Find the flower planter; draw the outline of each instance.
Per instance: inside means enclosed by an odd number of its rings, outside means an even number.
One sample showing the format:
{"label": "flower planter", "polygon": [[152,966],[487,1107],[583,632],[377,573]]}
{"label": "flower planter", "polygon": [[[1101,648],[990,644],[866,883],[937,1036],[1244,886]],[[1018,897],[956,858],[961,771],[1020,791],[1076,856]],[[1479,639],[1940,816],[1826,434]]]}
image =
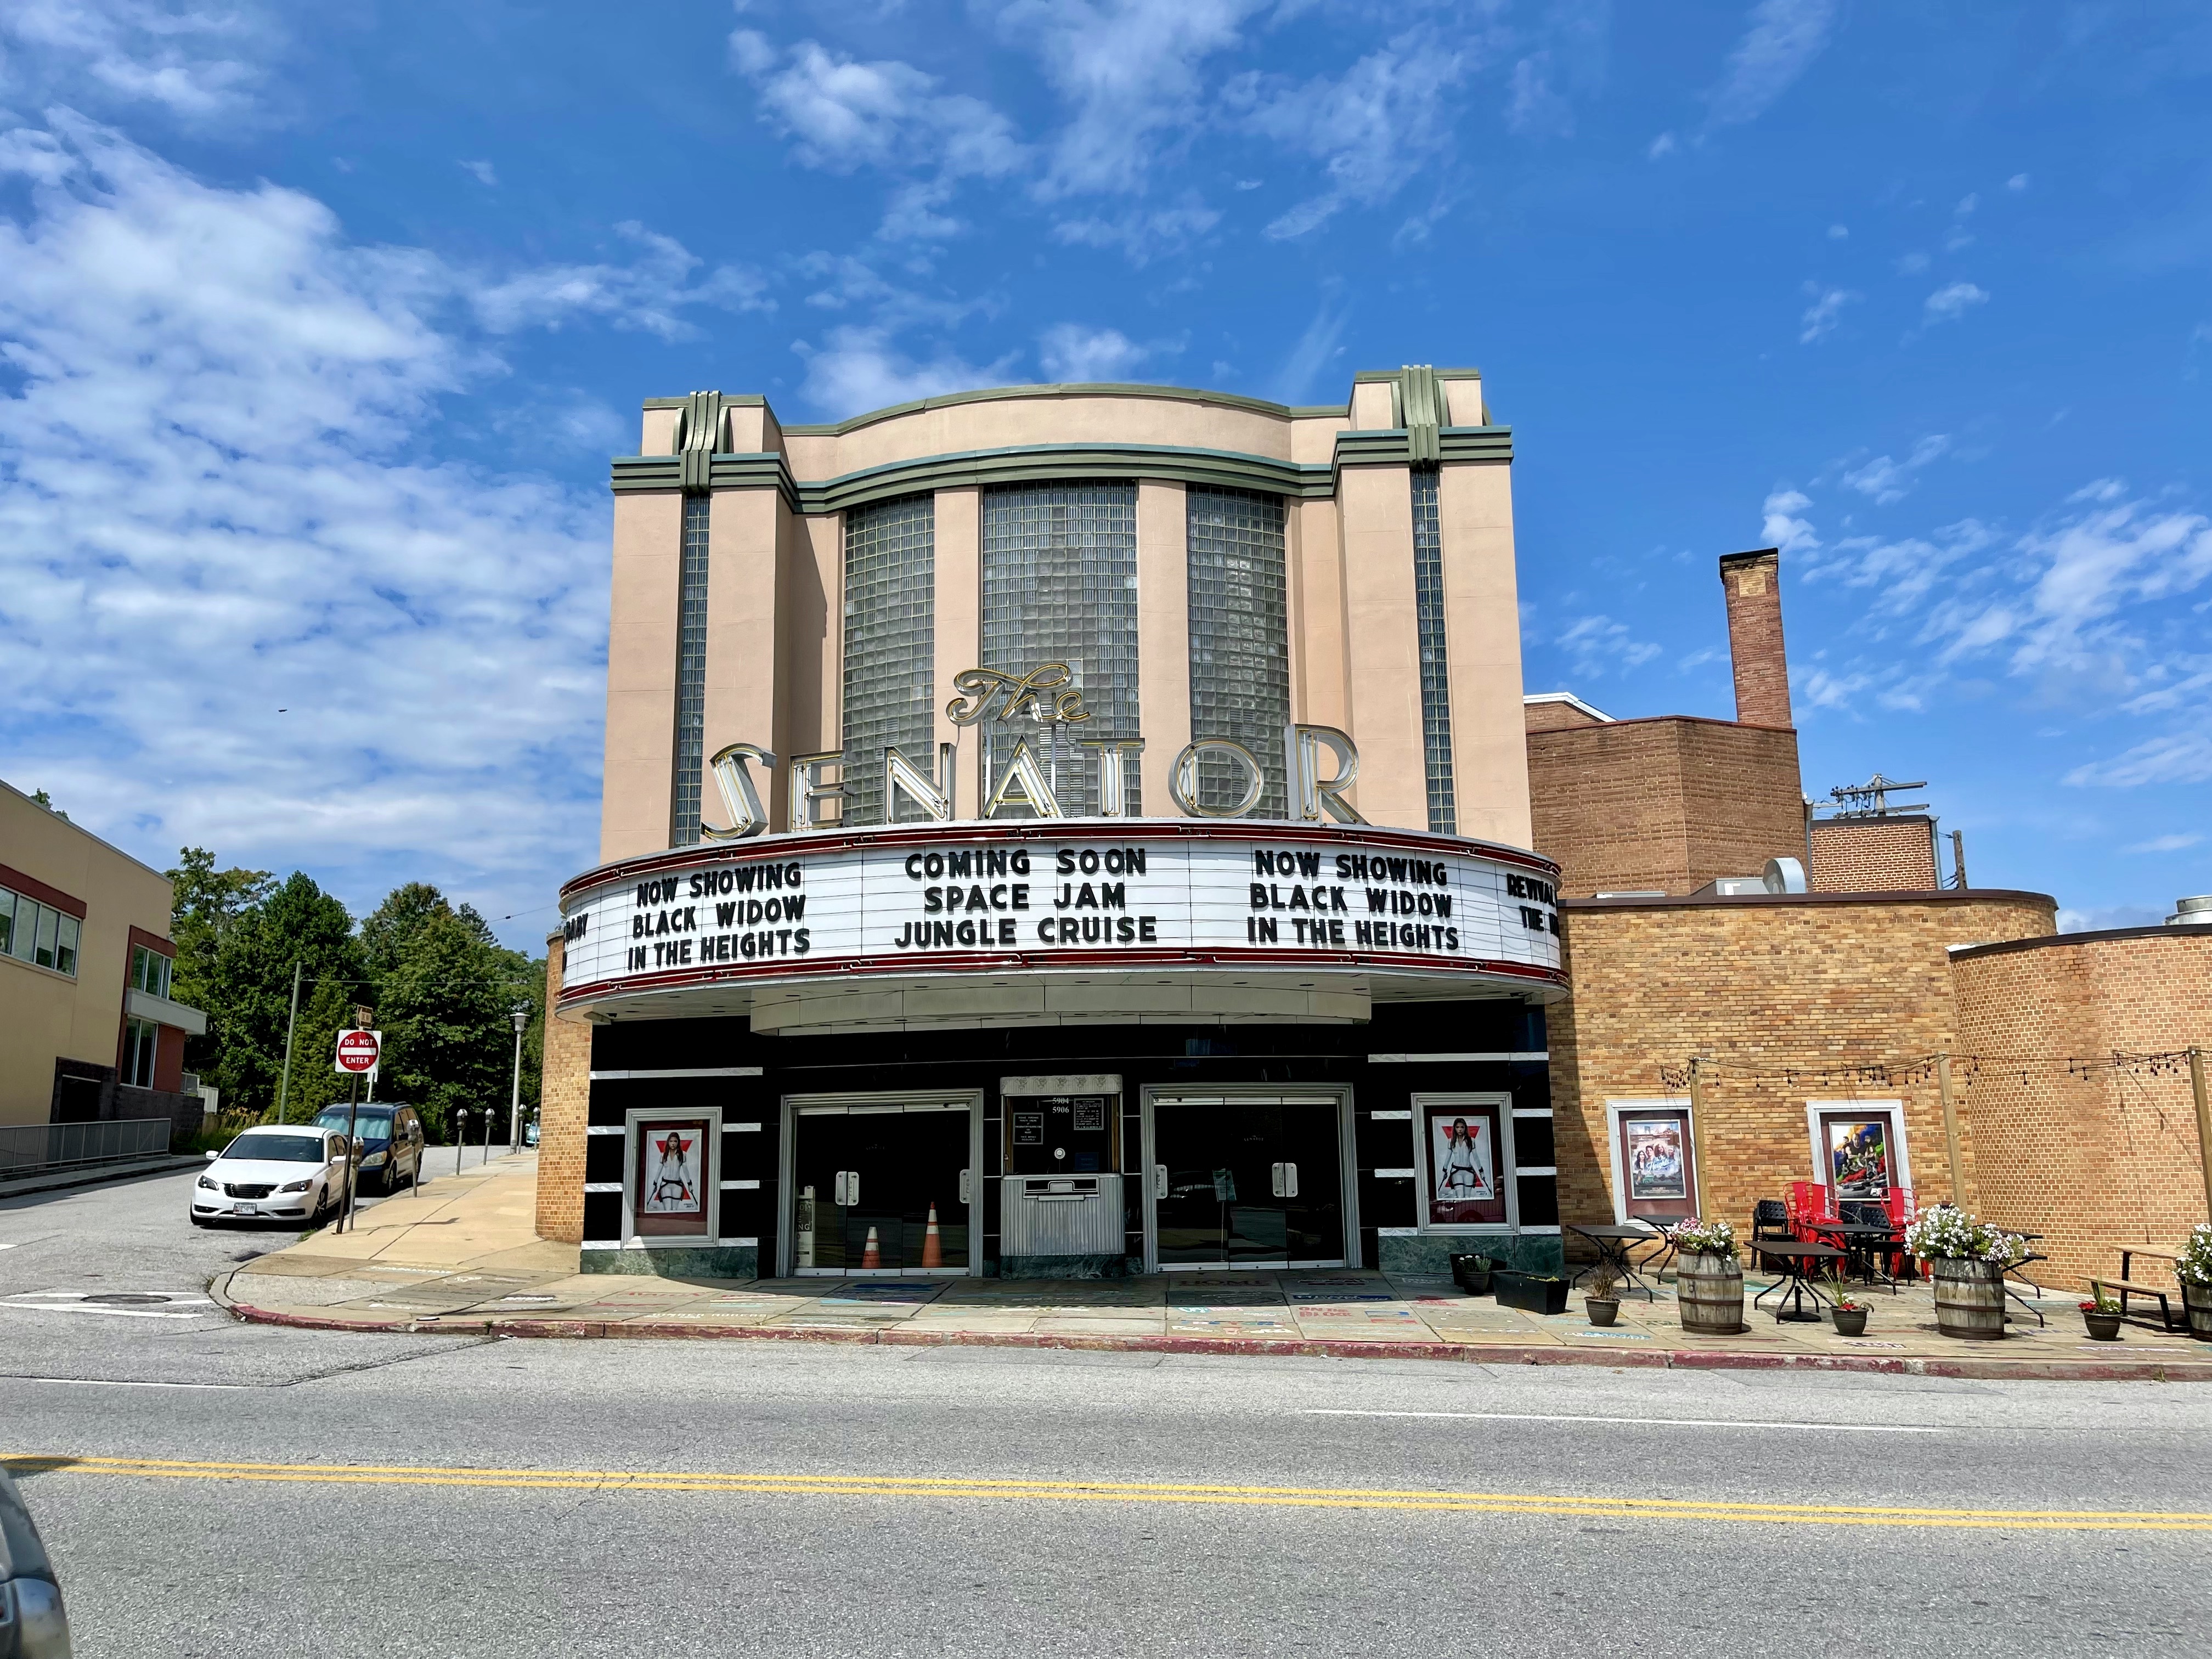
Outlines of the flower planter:
{"label": "flower planter", "polygon": [[1494,1264],[1491,1258],[1480,1254],[1453,1254],[1449,1258],[1452,1279],[1458,1288],[1468,1295],[1488,1294],[1491,1291]]}
{"label": "flower planter", "polygon": [[2181,1285],[2189,1334],[2195,1340],[2212,1342],[2212,1285],[2195,1284],[2185,1279]]}
{"label": "flower planter", "polygon": [[1998,1340],[2005,1336],[2002,1269],[1997,1263],[1966,1259],[1936,1258],[1928,1262],[1934,1282],[1935,1304],[1940,1334],[1969,1341]]}
{"label": "flower planter", "polygon": [[1568,1282],[1565,1279],[1534,1275],[1508,1269],[1497,1269],[1492,1273],[1492,1282],[1499,1305],[1549,1316],[1563,1314],[1566,1310]]}
{"label": "flower planter", "polygon": [[1741,1334],[1745,1328],[1743,1279],[1739,1261],[1733,1256],[1683,1255],[1677,1257],[1677,1293],[1681,1327],[1686,1333],[1724,1335]]}
{"label": "flower planter", "polygon": [[1841,1337],[1857,1337],[1863,1334],[1866,1326],[1869,1310],[1864,1308],[1832,1308],[1829,1311],[1836,1333]]}
{"label": "flower planter", "polygon": [[1617,1298],[1603,1298],[1590,1297],[1585,1298],[1585,1306],[1591,1325],[1597,1327],[1612,1327],[1616,1323],[1620,1304]]}
{"label": "flower planter", "polygon": [[2123,1317],[2118,1313],[2102,1313],[2086,1309],[2082,1312],[2087,1335],[2091,1340],[2116,1342],[2118,1339]]}

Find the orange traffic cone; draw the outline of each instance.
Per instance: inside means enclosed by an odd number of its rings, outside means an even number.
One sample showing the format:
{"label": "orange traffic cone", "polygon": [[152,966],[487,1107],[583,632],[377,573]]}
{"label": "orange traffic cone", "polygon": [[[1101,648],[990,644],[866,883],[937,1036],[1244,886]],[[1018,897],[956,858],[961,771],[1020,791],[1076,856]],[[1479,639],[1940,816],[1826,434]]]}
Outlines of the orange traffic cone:
{"label": "orange traffic cone", "polygon": [[863,1269],[878,1268],[882,1266],[878,1237],[877,1226],[871,1225],[866,1237],[860,1265]]}
{"label": "orange traffic cone", "polygon": [[933,1202],[929,1206],[925,1235],[922,1245],[920,1265],[924,1269],[941,1267],[943,1264],[941,1241],[936,1206]]}

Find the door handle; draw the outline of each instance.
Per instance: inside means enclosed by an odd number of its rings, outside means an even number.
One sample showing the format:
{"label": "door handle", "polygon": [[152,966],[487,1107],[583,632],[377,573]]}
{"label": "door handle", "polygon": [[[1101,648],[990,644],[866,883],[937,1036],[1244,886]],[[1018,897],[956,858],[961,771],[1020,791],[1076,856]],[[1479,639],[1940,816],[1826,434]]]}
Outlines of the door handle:
{"label": "door handle", "polygon": [[1295,1162],[1283,1164],[1284,1180],[1283,1196],[1292,1198],[1298,1196],[1298,1167]]}
{"label": "door handle", "polygon": [[1170,1196],[1170,1184],[1168,1166],[1163,1164],[1154,1165],[1154,1195],[1156,1199],[1164,1200]]}
{"label": "door handle", "polygon": [[963,1168],[959,1174],[957,1191],[957,1200],[963,1205],[972,1203],[972,1169]]}
{"label": "door handle", "polygon": [[1271,1164],[1271,1195],[1279,1198],[1286,1196],[1285,1185],[1285,1164],[1278,1161]]}

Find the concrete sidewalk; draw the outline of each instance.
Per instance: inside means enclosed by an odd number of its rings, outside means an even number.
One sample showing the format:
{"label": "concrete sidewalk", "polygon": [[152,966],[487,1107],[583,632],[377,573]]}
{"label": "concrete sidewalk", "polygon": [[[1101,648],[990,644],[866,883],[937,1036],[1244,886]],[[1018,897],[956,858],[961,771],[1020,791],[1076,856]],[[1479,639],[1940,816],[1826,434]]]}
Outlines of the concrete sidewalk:
{"label": "concrete sidewalk", "polygon": [[[1717,1339],[1683,1333],[1671,1289],[1625,1301],[1617,1328],[1593,1328],[1576,1295],[1565,1316],[1541,1317],[1461,1294],[1448,1280],[1397,1278],[1363,1270],[1185,1273],[1104,1281],[1015,1281],[988,1279],[866,1278],[744,1281],[580,1274],[577,1249],[534,1237],[536,1156],[526,1153],[434,1179],[423,1194],[382,1202],[349,1235],[320,1232],[214,1279],[213,1297],[246,1321],[329,1328],[550,1337],[706,1338],[1109,1349],[1194,1353],[1455,1359],[1479,1363],[1821,1369],[1960,1376],[2212,1382],[2212,1350],[2185,1337],[2130,1326],[2117,1345],[2087,1341],[2071,1294],[2049,1293],[2038,1303],[2045,1327],[2017,1308],[2006,1340],[1972,1344],[1939,1336],[1925,1287],[1869,1295],[1873,1311],[1864,1337],[1839,1338],[1827,1323],[1780,1323],[1753,1309],[1747,1334]],[[1750,1276],[1752,1296],[1771,1281]]]}

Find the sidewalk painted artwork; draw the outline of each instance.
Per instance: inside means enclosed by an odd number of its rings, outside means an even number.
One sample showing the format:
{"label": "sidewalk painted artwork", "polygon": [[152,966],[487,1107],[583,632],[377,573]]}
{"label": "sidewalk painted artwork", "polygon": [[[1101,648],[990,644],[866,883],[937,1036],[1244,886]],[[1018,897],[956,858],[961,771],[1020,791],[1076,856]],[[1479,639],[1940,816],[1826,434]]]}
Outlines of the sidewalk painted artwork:
{"label": "sidewalk painted artwork", "polygon": [[1632,1200],[1681,1200],[1686,1198],[1686,1170],[1680,1119],[1671,1117],[1628,1120],[1624,1126],[1627,1152],[1629,1192]]}

